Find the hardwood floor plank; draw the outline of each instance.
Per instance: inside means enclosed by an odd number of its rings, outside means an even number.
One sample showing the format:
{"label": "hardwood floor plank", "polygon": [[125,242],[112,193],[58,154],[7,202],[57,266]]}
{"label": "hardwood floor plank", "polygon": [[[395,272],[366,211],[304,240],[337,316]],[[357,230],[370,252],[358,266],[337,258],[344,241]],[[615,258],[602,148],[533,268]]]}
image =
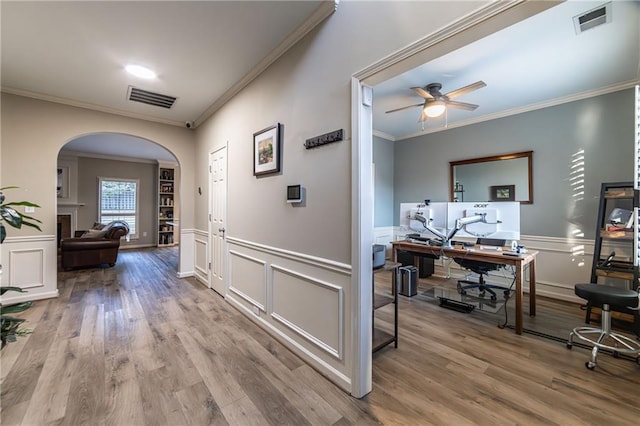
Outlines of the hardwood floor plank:
{"label": "hardwood floor plank", "polygon": [[260,411],[253,403],[250,398],[246,397],[236,400],[234,404],[229,404],[221,408],[222,411],[226,419],[230,425],[262,426],[271,425],[267,419],[263,415]]}
{"label": "hardwood floor plank", "polygon": [[220,407],[216,404],[215,400],[202,381],[176,392],[176,396],[181,406],[185,419],[186,425],[229,425]]}
{"label": "hardwood floor plank", "polygon": [[76,365],[72,374],[68,401],[64,415],[66,423],[73,424],[85,424],[97,418],[102,418],[105,412],[104,399],[105,386],[96,386],[97,383],[103,383],[105,379],[104,336],[105,315],[103,304],[89,305],[85,308],[80,335],[78,339],[78,352]]}
{"label": "hardwood floor plank", "polygon": [[239,400],[247,397],[243,389],[237,382],[230,372],[228,367],[220,357],[218,348],[214,347],[209,341],[205,341],[195,330],[188,333],[183,331],[178,333],[179,338],[200,374],[206,386],[218,405],[223,409],[228,405],[232,404]]}

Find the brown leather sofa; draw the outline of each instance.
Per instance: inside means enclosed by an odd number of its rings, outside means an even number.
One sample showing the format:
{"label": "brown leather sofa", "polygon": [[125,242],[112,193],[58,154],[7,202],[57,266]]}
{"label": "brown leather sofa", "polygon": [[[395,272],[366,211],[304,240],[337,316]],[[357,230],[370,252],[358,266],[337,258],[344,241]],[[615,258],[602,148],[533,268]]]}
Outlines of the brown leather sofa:
{"label": "brown leather sofa", "polygon": [[129,228],[126,222],[120,221],[114,221],[100,229],[93,229],[89,231],[76,231],[76,238],[63,239],[61,242],[61,267],[65,270],[78,267],[95,266],[103,264],[107,264],[112,267],[116,264],[121,238],[129,233]]}

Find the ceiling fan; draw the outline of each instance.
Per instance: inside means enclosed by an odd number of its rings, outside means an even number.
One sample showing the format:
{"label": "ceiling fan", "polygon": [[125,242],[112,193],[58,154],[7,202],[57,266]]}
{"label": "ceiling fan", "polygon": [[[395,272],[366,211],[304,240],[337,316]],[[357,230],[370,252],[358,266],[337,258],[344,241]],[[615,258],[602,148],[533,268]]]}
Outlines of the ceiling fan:
{"label": "ceiling fan", "polygon": [[453,101],[456,98],[486,86],[482,80],[447,93],[443,95],[440,91],[443,86],[439,83],[433,83],[429,84],[424,87],[411,87],[416,93],[425,99],[424,102],[395,109],[385,112],[390,113],[420,106],[422,111],[419,122],[423,122],[430,117],[438,117],[445,111],[447,107],[456,108],[471,111],[476,109],[478,105],[463,102]]}

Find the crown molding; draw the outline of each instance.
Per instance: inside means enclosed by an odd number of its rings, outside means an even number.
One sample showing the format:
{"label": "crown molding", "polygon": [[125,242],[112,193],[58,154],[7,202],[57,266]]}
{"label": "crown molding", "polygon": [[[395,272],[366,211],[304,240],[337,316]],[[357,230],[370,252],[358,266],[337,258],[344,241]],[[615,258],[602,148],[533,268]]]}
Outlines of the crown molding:
{"label": "crown molding", "polygon": [[184,123],[172,120],[164,119],[117,109],[111,108],[74,100],[68,98],[60,97],[39,93],[8,87],[0,87],[0,92],[55,103],[116,115],[147,121],[181,127],[184,127]]}
{"label": "crown molding", "polygon": [[374,137],[375,136],[392,142],[397,140],[397,138],[391,135],[381,131],[375,130],[374,129],[372,133]]}
{"label": "crown molding", "polygon": [[[568,103],[581,100],[603,95],[631,88],[640,83],[640,80],[635,79],[630,81],[620,83],[567,96],[544,101],[490,114],[485,115],[471,119],[463,120],[451,123],[446,126],[435,128],[395,137],[391,136],[394,141],[399,141],[448,130],[502,118]],[[384,135],[385,133],[374,130],[374,136],[377,133]]]}
{"label": "crown molding", "polygon": [[290,33],[284,40],[256,65],[253,69],[237,82],[223,94],[212,104],[195,120],[194,125],[196,127],[209,118],[225,104],[247,86],[261,74],[271,65],[318,25],[336,11],[338,6],[339,0],[323,1],[310,16],[299,26]]}

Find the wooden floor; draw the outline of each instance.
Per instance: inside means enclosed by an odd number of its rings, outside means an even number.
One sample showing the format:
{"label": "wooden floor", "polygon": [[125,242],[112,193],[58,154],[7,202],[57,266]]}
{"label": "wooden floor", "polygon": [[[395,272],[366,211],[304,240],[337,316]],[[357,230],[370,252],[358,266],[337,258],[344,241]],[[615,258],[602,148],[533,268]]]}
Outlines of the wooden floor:
{"label": "wooden floor", "polygon": [[[362,400],[353,399],[326,380],[210,290],[191,279],[175,279],[177,256],[173,248],[121,252],[117,266],[59,273],[60,298],[38,302],[25,314],[34,333],[7,346],[1,353],[1,425],[190,425],[221,424],[242,425],[341,425],[546,424],[573,425],[581,424],[636,425],[640,418],[640,367],[631,361],[602,356],[594,372],[583,367],[590,351],[578,347],[568,351],[563,343],[498,328],[495,314],[463,314],[441,308],[423,296],[400,299],[400,347],[387,347],[374,355],[373,391]],[[377,325],[391,329],[391,305],[377,314]],[[386,291],[389,277],[377,273],[377,287]],[[559,308],[563,322],[572,309]],[[539,311],[555,307],[540,301]],[[575,312],[576,325],[581,322],[581,312]],[[552,324],[555,313],[543,322]]]}

